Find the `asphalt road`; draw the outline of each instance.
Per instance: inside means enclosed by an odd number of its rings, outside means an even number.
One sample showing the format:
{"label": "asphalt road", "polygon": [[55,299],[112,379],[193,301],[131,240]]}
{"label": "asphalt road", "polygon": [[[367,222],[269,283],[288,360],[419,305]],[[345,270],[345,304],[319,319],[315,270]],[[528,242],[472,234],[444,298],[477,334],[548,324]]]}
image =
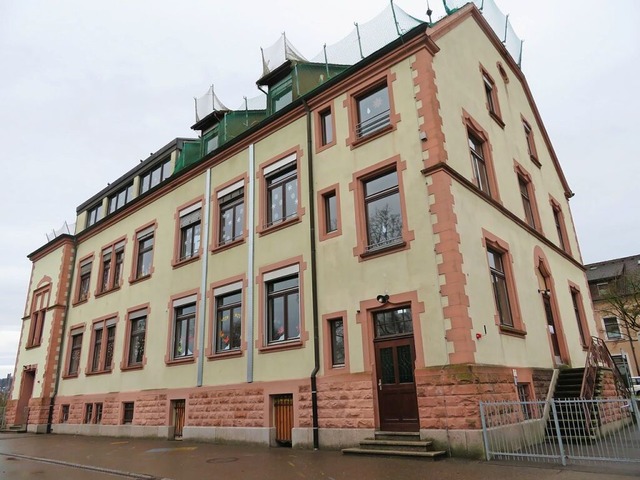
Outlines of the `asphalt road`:
{"label": "asphalt road", "polygon": [[588,467],[562,467],[539,464],[535,466],[456,459],[446,459],[434,462],[417,459],[404,459],[388,457],[360,457],[343,455],[339,452],[327,450],[316,451],[278,448],[220,445],[185,441],[181,442],[152,439],[141,439],[58,435],[0,434],[0,480],[24,479],[53,480],[107,479],[170,480],[221,479],[227,480],[244,479],[286,480],[293,479],[349,480],[364,479],[370,480],[397,479],[477,480],[481,479],[500,480],[624,480],[640,477],[640,464]]}

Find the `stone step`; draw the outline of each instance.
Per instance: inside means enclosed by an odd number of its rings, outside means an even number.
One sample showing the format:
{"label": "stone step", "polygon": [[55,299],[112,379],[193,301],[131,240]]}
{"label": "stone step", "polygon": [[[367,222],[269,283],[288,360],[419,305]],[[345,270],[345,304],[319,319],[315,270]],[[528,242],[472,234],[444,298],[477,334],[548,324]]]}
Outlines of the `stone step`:
{"label": "stone step", "polygon": [[405,457],[420,458],[428,460],[435,460],[443,458],[447,455],[445,451],[422,451],[418,452],[414,451],[394,450],[381,450],[361,448],[347,448],[342,450],[342,454],[359,455],[379,455],[388,456]]}
{"label": "stone step", "polygon": [[374,436],[375,440],[405,441],[421,441],[419,432],[402,432],[380,431],[375,431]]}
{"label": "stone step", "polygon": [[431,441],[382,440],[374,439],[368,439],[360,442],[360,447],[364,449],[391,450],[413,451],[422,452],[428,451],[432,445]]}

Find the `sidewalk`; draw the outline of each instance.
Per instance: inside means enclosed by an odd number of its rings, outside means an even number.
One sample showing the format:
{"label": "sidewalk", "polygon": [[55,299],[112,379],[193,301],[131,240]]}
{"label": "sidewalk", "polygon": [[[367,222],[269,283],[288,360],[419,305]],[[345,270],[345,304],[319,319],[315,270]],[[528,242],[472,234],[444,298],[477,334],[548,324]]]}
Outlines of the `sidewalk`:
{"label": "sidewalk", "polygon": [[[483,479],[500,480],[624,480],[640,476],[640,464],[585,468],[564,468],[539,464],[533,467],[511,464],[450,459],[433,462],[414,459],[344,456],[338,451],[316,451],[275,448],[222,445],[192,442],[180,442],[152,439],[142,439],[56,435],[2,434],[0,438],[0,479],[9,480],[21,478],[37,478],[43,480],[66,480],[123,478],[187,480],[210,478],[231,480],[240,479],[263,479],[284,480],[293,479],[354,480],[364,478],[368,480],[422,479],[429,478],[467,480]],[[42,460],[52,460],[60,463],[48,463]]]}

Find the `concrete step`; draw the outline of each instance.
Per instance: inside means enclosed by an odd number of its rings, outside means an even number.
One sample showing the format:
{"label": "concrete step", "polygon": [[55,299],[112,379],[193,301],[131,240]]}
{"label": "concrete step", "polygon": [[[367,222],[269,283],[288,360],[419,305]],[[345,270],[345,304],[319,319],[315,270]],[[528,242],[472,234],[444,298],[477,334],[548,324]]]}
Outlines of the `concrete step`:
{"label": "concrete step", "polygon": [[393,440],[389,440],[367,439],[367,440],[360,442],[360,447],[364,449],[391,450],[396,450],[421,452],[429,451],[432,445],[432,441],[413,441]]}
{"label": "concrete step", "polygon": [[342,450],[342,454],[357,455],[377,455],[401,457],[405,457],[420,458],[430,460],[435,460],[443,458],[447,455],[445,451],[420,451],[388,450],[382,450],[363,448],[347,448]]}
{"label": "concrete step", "polygon": [[419,432],[401,432],[379,431],[375,431],[374,436],[375,440],[403,441],[421,441]]}

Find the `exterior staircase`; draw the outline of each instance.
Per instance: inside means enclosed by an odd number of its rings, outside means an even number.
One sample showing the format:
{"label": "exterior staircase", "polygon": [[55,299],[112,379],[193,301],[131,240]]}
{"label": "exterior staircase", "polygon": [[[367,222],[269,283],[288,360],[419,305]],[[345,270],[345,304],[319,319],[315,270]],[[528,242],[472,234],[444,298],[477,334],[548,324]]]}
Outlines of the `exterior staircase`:
{"label": "exterior staircase", "polygon": [[359,448],[347,448],[342,450],[342,454],[371,455],[380,455],[389,456],[421,458],[431,460],[437,460],[446,456],[446,451],[434,451],[431,441],[421,440],[419,433],[392,432],[386,432],[376,431],[374,437],[362,441]]}
{"label": "exterior staircase", "polygon": [[[594,434],[597,430],[599,423],[598,413],[597,409],[583,403],[570,401],[581,399],[582,384],[584,373],[584,368],[561,369],[554,394],[559,430],[562,440],[569,443],[578,443],[589,442],[597,438]],[[551,439],[557,436],[556,426],[551,415],[546,425],[546,436]],[[601,390],[601,370],[596,375],[594,397],[598,396]]]}

